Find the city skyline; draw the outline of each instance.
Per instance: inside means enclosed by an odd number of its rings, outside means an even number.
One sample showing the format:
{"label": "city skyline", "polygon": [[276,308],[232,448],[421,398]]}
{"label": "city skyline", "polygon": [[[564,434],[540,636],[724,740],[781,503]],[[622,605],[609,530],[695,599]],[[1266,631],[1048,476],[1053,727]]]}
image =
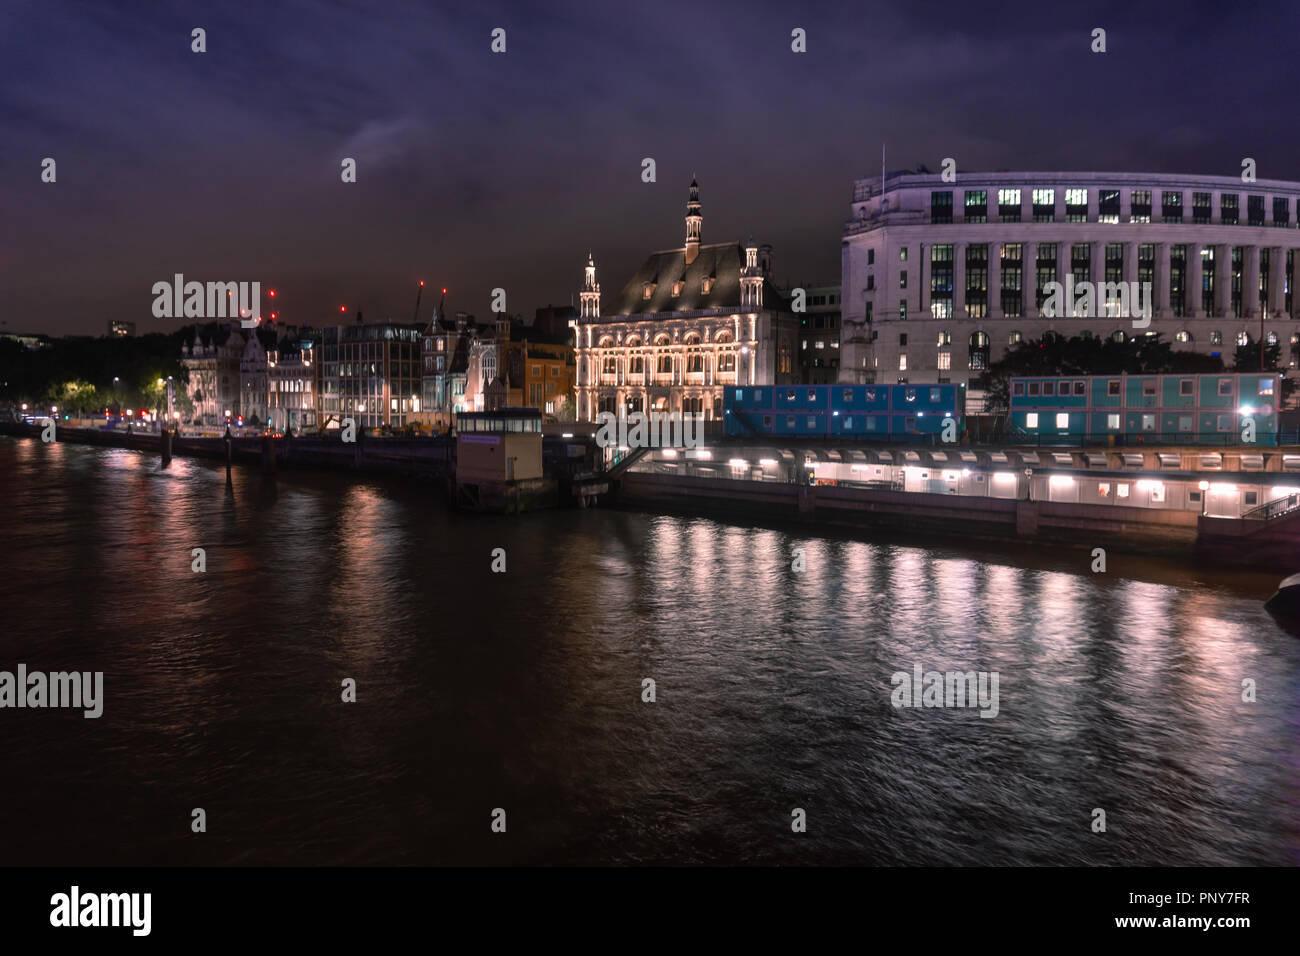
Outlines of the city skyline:
{"label": "city skyline", "polygon": [[[704,242],[746,237],[773,245],[778,284],[838,282],[840,237],[855,180],[878,172],[883,142],[889,170],[939,166],[950,155],[961,170],[1030,169],[1233,175],[1250,156],[1261,179],[1300,180],[1295,131],[1268,121],[1252,52],[1297,16],[1283,9],[1250,22],[1222,22],[1202,3],[1178,8],[1177,17],[1104,5],[1049,22],[1033,6],[990,13],[948,8],[941,17],[880,8],[803,14],[769,2],[733,7],[734,16],[672,4],[637,12],[581,6],[540,14],[520,6],[442,14],[399,5],[360,15],[327,4],[218,16],[178,3],[159,14],[81,6],[8,10],[3,47],[11,77],[0,111],[12,136],[4,158],[6,222],[0,266],[11,299],[6,331],[99,335],[108,321],[136,321],[139,332],[172,331],[179,322],[151,316],[152,285],[179,272],[204,280],[259,281],[280,291],[283,323],[323,324],[342,307],[375,320],[408,320],[419,280],[448,291],[447,308],[487,315],[494,287],[506,288],[509,313],[576,303],[589,251],[611,288],[632,275],[645,250],[674,247],[690,177],[702,184]],[[1150,66],[1212,56],[1219,70],[1202,78]],[[340,160],[357,159],[357,182],[340,181]],[[1104,55],[1089,49],[1096,27],[1108,31]],[[58,163],[55,183],[40,181],[46,157]],[[194,27],[205,29],[205,53],[191,50]],[[655,183],[642,182],[643,159],[655,159]],[[791,50],[795,29],[805,31],[807,53]],[[506,30],[504,53],[490,50],[496,28]]]}

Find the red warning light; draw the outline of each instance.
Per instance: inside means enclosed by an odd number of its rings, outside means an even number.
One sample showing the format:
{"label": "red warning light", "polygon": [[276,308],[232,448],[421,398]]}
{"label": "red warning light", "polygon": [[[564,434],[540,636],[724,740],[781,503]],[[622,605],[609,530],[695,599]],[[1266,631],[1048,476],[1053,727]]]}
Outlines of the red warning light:
{"label": "red warning light", "polygon": [[340,306],[340,312],[345,312],[346,310],[346,306]]}
{"label": "red warning light", "polygon": [[419,284],[422,288],[425,284],[426,283],[422,280],[420,280]]}
{"label": "red warning light", "polygon": [[447,289],[443,287],[442,291],[443,295],[447,293]]}
{"label": "red warning light", "polygon": [[276,295],[276,291],[274,290],[270,290],[269,294],[272,298]]}

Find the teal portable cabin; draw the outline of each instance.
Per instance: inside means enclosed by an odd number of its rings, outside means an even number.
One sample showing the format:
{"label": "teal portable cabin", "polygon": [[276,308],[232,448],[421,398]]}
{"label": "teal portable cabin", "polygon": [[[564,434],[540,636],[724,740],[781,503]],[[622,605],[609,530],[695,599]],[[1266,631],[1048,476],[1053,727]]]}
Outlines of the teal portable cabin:
{"label": "teal portable cabin", "polygon": [[1010,384],[1010,425],[1013,438],[1045,444],[1098,444],[1277,445],[1282,376],[1277,373],[1224,373],[1014,377]]}

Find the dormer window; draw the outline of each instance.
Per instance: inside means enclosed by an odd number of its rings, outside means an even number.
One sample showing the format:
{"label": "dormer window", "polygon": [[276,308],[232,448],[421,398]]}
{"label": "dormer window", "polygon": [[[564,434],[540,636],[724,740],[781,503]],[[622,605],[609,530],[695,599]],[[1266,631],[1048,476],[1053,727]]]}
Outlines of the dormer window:
{"label": "dormer window", "polygon": [[679,280],[674,283],[672,289],[672,296],[675,297],[680,296],[684,284],[683,280]]}
{"label": "dormer window", "polygon": [[710,294],[715,281],[715,277],[710,276],[708,277],[704,277],[702,281],[702,292],[706,295]]}
{"label": "dormer window", "polygon": [[643,298],[648,301],[652,296],[655,290],[656,284],[651,282],[645,282],[643,288]]}

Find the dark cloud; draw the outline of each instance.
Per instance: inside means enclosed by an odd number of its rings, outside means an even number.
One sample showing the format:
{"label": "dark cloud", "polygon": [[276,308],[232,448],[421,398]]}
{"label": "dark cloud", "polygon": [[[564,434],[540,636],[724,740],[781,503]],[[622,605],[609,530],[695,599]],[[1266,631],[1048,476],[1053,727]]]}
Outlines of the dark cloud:
{"label": "dark cloud", "polygon": [[[854,177],[878,174],[881,142],[888,143],[890,167],[937,166],[948,155],[962,168],[1110,169],[1234,174],[1244,156],[1257,158],[1262,178],[1300,179],[1297,134],[1285,111],[1296,70],[1279,39],[1296,33],[1297,10],[1278,3],[1241,12],[1203,2],[1162,5],[903,5],[680,2],[467,5],[301,1],[287,4],[17,3],[0,9],[0,271],[9,328],[98,334],[110,317],[163,328],[149,313],[151,284],[178,271],[199,279],[259,279],[278,288],[286,319],[322,322],[360,303],[370,318],[409,318],[417,279],[451,287],[450,306],[484,313],[493,287],[506,287],[512,312],[570,300],[590,249],[610,297],[648,252],[681,242],[686,184],[695,173],[703,186],[705,242],[754,235],[775,245],[778,278],[804,282],[838,281],[840,229]],[[40,159],[58,159],[58,184],[39,183]],[[344,155],[360,163],[356,186],[338,181]],[[190,53],[190,29],[206,28],[208,53]],[[489,53],[490,31],[507,29],[507,54]],[[1089,52],[1090,32],[1105,27],[1109,53]],[[808,54],[790,53],[790,30],[808,32]],[[657,159],[658,183],[640,182],[641,159]]]}

